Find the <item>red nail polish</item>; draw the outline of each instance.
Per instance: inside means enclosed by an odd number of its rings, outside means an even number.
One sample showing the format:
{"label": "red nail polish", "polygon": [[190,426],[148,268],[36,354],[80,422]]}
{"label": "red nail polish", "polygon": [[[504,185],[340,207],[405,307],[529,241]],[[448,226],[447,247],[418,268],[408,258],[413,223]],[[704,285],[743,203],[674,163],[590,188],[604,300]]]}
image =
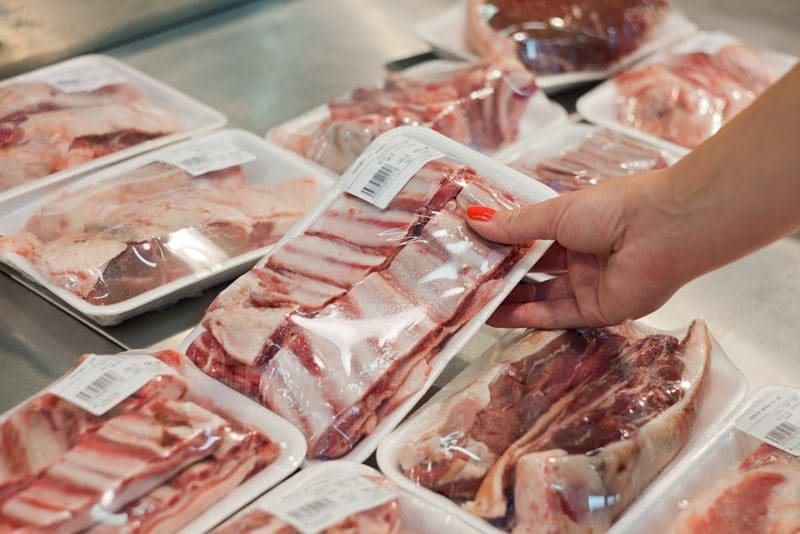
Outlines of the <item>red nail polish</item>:
{"label": "red nail polish", "polygon": [[467,209],[467,215],[470,219],[480,221],[490,221],[496,213],[496,210],[483,206],[469,206]]}

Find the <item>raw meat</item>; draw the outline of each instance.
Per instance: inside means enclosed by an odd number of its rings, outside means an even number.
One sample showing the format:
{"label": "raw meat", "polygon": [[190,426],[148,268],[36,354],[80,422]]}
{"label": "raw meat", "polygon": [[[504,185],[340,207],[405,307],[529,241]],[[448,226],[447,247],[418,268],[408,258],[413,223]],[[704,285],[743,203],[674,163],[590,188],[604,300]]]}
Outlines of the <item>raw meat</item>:
{"label": "raw meat", "polygon": [[624,176],[667,167],[669,163],[661,151],[639,142],[604,129],[590,134],[576,147],[563,150],[556,156],[538,161],[528,162],[524,155],[509,163],[512,167],[542,182],[560,193],[582,189],[614,177]]}
{"label": "raw meat", "polygon": [[738,469],[726,477],[711,490],[700,496],[679,517],[672,532],[683,534],[713,532],[722,534],[749,533],[790,533],[800,531],[800,458],[763,443],[742,462]]}
{"label": "raw meat", "polygon": [[471,50],[483,57],[498,55],[518,58],[535,74],[553,74],[577,71],[606,69],[616,61],[632,52],[649,37],[652,30],[670,6],[669,0],[469,0],[467,7],[466,43]]}
{"label": "raw meat", "polygon": [[331,458],[343,456],[375,428],[382,419],[423,384],[439,345],[500,290],[500,278],[529,246],[511,247],[488,243],[472,232],[464,221],[464,207],[477,201],[493,207],[520,205],[519,200],[489,184],[470,169],[432,161],[415,175],[384,211],[346,195],[331,205],[305,232],[290,239],[263,262],[220,294],[203,319],[204,332],[188,347],[187,356],[203,371],[252,396],[297,426],[307,436],[310,457]]}
{"label": "raw meat", "polygon": [[[400,516],[398,504],[395,500],[369,510],[356,513],[336,524],[323,530],[320,534],[396,534],[400,532]],[[301,532],[288,523],[261,509],[256,508],[213,530],[211,534],[241,534],[252,533],[298,534]]]}
{"label": "raw meat", "polygon": [[28,527],[34,529],[57,529],[61,532],[76,532],[91,526],[103,512],[112,513],[155,488],[183,468],[214,453],[224,434],[225,420],[191,402],[157,399],[136,412],[121,414],[100,425],[95,431],[82,436],[75,446],[64,453],[35,480],[0,506],[0,532]]}
{"label": "raw meat", "polygon": [[178,117],[170,110],[152,101],[137,87],[128,83],[108,85],[94,91],[82,93],[64,93],[44,83],[21,82],[0,87],[0,192],[55,172],[62,171],[104,155],[179,130],[181,126]]}
{"label": "raw meat", "polygon": [[621,123],[683,146],[693,148],[719,130],[721,126],[749,104],[774,81],[767,69],[765,60],[758,52],[742,44],[730,44],[713,53],[698,52],[671,56],[661,62],[625,72],[613,78],[618,91],[617,116]]}
{"label": "raw meat", "polygon": [[348,99],[328,103],[328,118],[301,133],[278,130],[275,138],[283,145],[339,173],[343,172],[378,135],[395,127],[406,125],[430,127],[459,142],[480,150],[493,150],[515,140],[519,131],[519,122],[528,100],[537,90],[533,77],[516,61],[505,59],[467,67],[443,74],[434,80],[421,80],[399,74],[391,74],[386,78],[383,88],[356,88]]}
{"label": "raw meat", "polygon": [[709,340],[705,325],[695,320],[682,342],[671,336],[649,334],[628,323],[609,329],[529,333],[504,353],[498,363],[473,379],[469,384],[419,416],[420,436],[402,450],[397,461],[407,477],[460,503],[471,512],[515,532],[554,531],[604,531],[631,500],[649,483],[683,446],[692,427],[708,364]]}
{"label": "raw meat", "polygon": [[322,191],[312,179],[298,178],[271,186],[246,184],[240,168],[235,167],[196,177],[168,164],[156,162],[114,179],[78,190],[57,195],[29,219],[22,234],[5,240],[5,247],[27,258],[50,283],[68,290],[92,304],[107,305],[123,301],[187,275],[216,267],[225,260],[275,242],[321,195]]}

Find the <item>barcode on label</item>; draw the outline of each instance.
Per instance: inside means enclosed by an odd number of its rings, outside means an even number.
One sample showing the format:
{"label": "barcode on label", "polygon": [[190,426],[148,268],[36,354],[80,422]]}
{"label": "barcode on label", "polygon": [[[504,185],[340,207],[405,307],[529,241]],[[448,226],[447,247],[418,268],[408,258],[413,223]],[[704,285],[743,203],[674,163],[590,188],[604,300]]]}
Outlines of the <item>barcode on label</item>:
{"label": "barcode on label", "polygon": [[76,393],[77,396],[85,401],[90,402],[106,392],[108,390],[116,384],[124,380],[122,376],[112,370],[108,370],[89,384],[82,390]]}
{"label": "barcode on label", "polygon": [[384,188],[388,180],[398,173],[399,169],[391,164],[385,164],[376,171],[368,182],[361,188],[361,193],[372,198],[376,198]]}
{"label": "barcode on label", "polygon": [[306,504],[290,512],[289,515],[297,519],[302,520],[307,518],[327,508],[332,507],[337,505],[336,501],[327,497],[321,497],[321,498]]}
{"label": "barcode on label", "polygon": [[777,445],[782,446],[787,444],[800,434],[800,427],[788,422],[782,422],[765,434],[765,437]]}

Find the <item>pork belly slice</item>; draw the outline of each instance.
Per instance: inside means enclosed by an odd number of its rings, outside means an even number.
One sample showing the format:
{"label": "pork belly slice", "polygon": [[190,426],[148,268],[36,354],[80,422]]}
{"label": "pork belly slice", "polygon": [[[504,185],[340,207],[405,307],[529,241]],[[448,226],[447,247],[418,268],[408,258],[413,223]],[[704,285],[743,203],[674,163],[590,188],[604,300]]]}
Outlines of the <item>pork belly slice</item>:
{"label": "pork belly slice", "polygon": [[740,465],[718,481],[711,489],[696,497],[677,519],[672,529],[675,534],[696,534],[708,532],[719,532],[729,534],[760,532],[797,532],[800,528],[800,458],[767,444],[762,444],[743,460]]}
{"label": "pork belly slice", "polygon": [[146,405],[138,412],[119,415],[106,422],[94,432],[83,435],[76,445],[66,452],[30,485],[6,501],[0,508],[0,525],[22,528],[57,529],[62,532],[75,532],[91,526],[103,513],[112,513],[155,488],[187,466],[214,453],[223,438],[226,421],[192,402],[159,399]]}
{"label": "pork belly slice", "polygon": [[470,509],[486,517],[501,517],[507,514],[506,488],[513,469],[514,532],[532,532],[544,523],[565,532],[606,531],[622,511],[672,459],[684,445],[692,428],[705,382],[710,346],[707,328],[701,320],[691,324],[683,341],[660,335],[642,336],[631,323],[610,332],[630,340],[630,345],[572,393],[563,411],[542,431],[531,432],[511,446],[486,477]]}
{"label": "pork belly slice", "polygon": [[[398,500],[393,500],[368,510],[358,512],[323,530],[320,534],[366,533],[373,534],[395,534],[401,532],[401,515]],[[211,534],[243,534],[248,533],[301,534],[298,530],[288,523],[266,511],[259,508],[255,508],[236,517],[211,531]]]}
{"label": "pork belly slice", "polygon": [[[179,399],[186,393],[186,384],[179,375],[165,374],[155,377],[137,391],[102,416],[94,416],[68,401],[51,393],[46,393],[29,401],[12,412],[0,425],[0,503],[19,490],[66,451],[74,446],[84,434],[94,431],[99,425],[116,415],[138,411],[144,405],[156,399]],[[179,368],[179,356],[173,351],[163,351],[155,356],[174,368]]]}
{"label": "pork belly slice", "polygon": [[226,496],[247,479],[274,461],[280,452],[280,447],[259,431],[252,429],[237,430],[226,427],[220,446],[211,457],[191,465],[143,497],[126,506],[122,513],[128,517],[124,525],[99,523],[88,531],[92,534],[145,532],[151,534],[169,534],[177,531],[191,522],[218,501]]}
{"label": "pork belly slice", "polygon": [[374,427],[375,410],[400,387],[380,388],[382,384],[390,383],[394,373],[401,371],[404,378],[412,371],[401,364],[427,343],[440,327],[430,320],[423,305],[402,295],[378,272],[368,276],[345,295],[312,317],[292,316],[294,336],[276,354],[267,366],[262,383],[261,399],[267,406],[296,424],[304,431],[314,456],[336,457],[345,453]]}

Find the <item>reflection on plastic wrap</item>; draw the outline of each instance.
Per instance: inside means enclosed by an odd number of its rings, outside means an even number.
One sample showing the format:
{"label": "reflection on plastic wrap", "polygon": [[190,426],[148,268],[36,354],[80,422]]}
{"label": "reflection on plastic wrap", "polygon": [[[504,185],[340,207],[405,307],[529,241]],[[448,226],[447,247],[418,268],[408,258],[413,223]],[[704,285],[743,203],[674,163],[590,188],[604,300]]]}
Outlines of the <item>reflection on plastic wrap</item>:
{"label": "reflection on plastic wrap", "polygon": [[387,75],[383,87],[363,87],[355,89],[348,99],[331,101],[328,105],[328,118],[300,133],[278,130],[274,138],[283,145],[339,173],[343,172],[370,143],[382,133],[398,126],[427,126],[463,144],[479,150],[494,150],[517,139],[520,121],[529,99],[537,90],[533,76],[514,60],[505,59],[460,68],[424,77],[414,77],[400,73]]}
{"label": "reflection on plastic wrap", "polygon": [[509,0],[469,0],[468,5],[466,36],[467,45],[475,52],[484,57],[497,55],[516,56],[533,72],[539,74],[554,74],[567,72],[606,69],[617,60],[632,52],[649,36],[652,29],[668,10],[670,0],[541,0],[531,1]]}
{"label": "reflection on plastic wrap", "polygon": [[502,278],[530,247],[490,244],[471,231],[465,221],[465,208],[478,204],[495,208],[519,206],[525,200],[504,191],[469,167],[441,160],[428,163],[409,181],[384,211],[345,193],[334,201],[300,234],[288,239],[259,265],[220,294],[207,311],[202,323],[205,330],[189,347],[186,355],[204,372],[255,398],[305,432],[311,458],[337,458],[347,453],[403,401],[422,387],[431,369],[430,361],[443,343],[504,288]]}
{"label": "reflection on plastic wrap", "polygon": [[625,72],[613,78],[618,92],[617,113],[619,121],[624,124],[686,147],[694,147],[719,130],[722,125],[748,105],[773,82],[765,60],[758,52],[742,44],[735,43],[724,46],[715,52],[697,52],[670,56],[663,61]]}
{"label": "reflection on plastic wrap", "polygon": [[182,124],[175,113],[149,99],[140,88],[130,83],[116,83],[85,92],[64,92],[46,83],[38,82],[17,82],[0,87],[0,191],[5,190],[154,138],[178,131]]}
{"label": "reflection on plastic wrap", "polygon": [[[121,400],[105,414],[96,416],[52,393],[43,393],[13,409],[0,424],[0,532],[25,530],[69,532],[137,532],[174,531],[187,524],[249,477],[263,469],[278,457],[279,446],[262,433],[214,412],[215,408],[191,397],[186,383],[179,374],[162,373],[154,377],[130,396]],[[86,384],[79,397],[87,399],[119,385],[121,378],[112,369]],[[154,355],[173,368],[180,370],[180,356],[172,350]]]}
{"label": "reflection on plastic wrap", "polygon": [[672,336],[650,333],[631,323],[604,329],[580,331],[537,331],[507,336],[490,355],[472,365],[411,420],[404,431],[415,438],[401,449],[397,460],[403,473],[415,482],[452,499],[468,511],[501,528],[521,532],[548,530],[562,532],[607,530],[618,515],[683,447],[693,426],[698,402],[703,393],[710,348],[709,335],[702,320],[693,322],[682,341]]}
{"label": "reflection on plastic wrap", "polygon": [[321,196],[322,191],[312,179],[296,179],[270,186],[247,183],[239,166],[194,177],[173,165],[155,162],[120,177],[56,195],[28,220],[22,233],[1,243],[4,247],[25,257],[50,283],[68,290],[92,304],[105,305],[120,302],[185,276],[217,269],[225,260],[275,242]]}
{"label": "reflection on plastic wrap", "polygon": [[226,523],[214,530],[211,534],[241,534],[266,531],[293,534],[301,532],[316,532],[331,534],[346,532],[355,534],[400,533],[437,534],[444,532],[470,533],[475,531],[462,521],[414,495],[399,489],[379,473],[365,466],[343,462],[332,462],[305,470],[271,492]]}
{"label": "reflection on plastic wrap", "polygon": [[579,190],[594,185],[611,178],[635,174],[649,170],[664,168],[669,165],[668,159],[662,151],[608,130],[604,129],[581,135],[580,139],[566,139],[557,153],[544,159],[534,158],[530,160],[524,153],[507,163],[521,172],[538,180],[560,193]]}
{"label": "reflection on plastic wrap", "polygon": [[672,530],[675,534],[690,534],[720,531],[732,533],[767,532],[797,532],[800,528],[800,458],[763,442],[736,467],[714,484],[713,488],[698,496],[678,518]]}

